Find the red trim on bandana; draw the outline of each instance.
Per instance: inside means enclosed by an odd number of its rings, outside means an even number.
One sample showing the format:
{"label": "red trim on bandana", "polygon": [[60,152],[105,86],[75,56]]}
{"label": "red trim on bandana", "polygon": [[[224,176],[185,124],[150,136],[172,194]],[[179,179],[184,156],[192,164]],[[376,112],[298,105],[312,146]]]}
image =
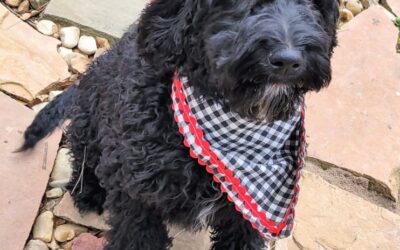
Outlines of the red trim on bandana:
{"label": "red trim on bandana", "polygon": [[[252,215],[259,220],[261,225],[267,228],[272,235],[279,236],[280,232],[287,226],[288,218],[292,214],[294,220],[295,214],[294,207],[297,202],[297,195],[299,191],[298,181],[300,177],[300,170],[304,163],[305,148],[304,121],[304,107],[301,113],[301,125],[302,131],[300,137],[300,141],[298,163],[299,169],[296,174],[296,184],[294,188],[294,192],[293,197],[289,205],[289,208],[284,217],[284,220],[279,224],[267,218],[265,213],[259,211],[258,206],[252,197],[247,194],[246,188],[242,186],[240,180],[234,176],[232,171],[230,169],[226,168],[223,162],[219,160],[218,156],[212,151],[210,145],[204,137],[204,133],[197,125],[197,119],[190,114],[190,108],[186,102],[186,97],[182,90],[183,85],[178,76],[174,76],[173,86],[176,90],[175,94],[178,100],[178,109],[182,112],[184,120],[188,124],[190,132],[195,138],[195,144],[201,148],[202,150],[201,154],[210,158],[210,162],[215,165],[218,166],[217,171],[225,177],[227,183],[232,185],[232,190],[238,194],[238,199],[243,202],[245,208],[249,210]],[[196,153],[191,148],[183,132],[183,128],[179,125],[179,131],[184,137],[184,145],[189,149],[191,157],[197,160],[200,165],[205,166],[207,172],[213,175],[213,180],[218,183],[222,192],[226,193],[229,201],[233,202],[234,200],[226,190],[219,179],[214,173],[213,169],[200,159]],[[235,209],[243,215],[244,219],[249,221],[254,229],[259,230],[259,227],[254,223],[250,221],[248,217],[243,214],[239,207],[235,204]],[[178,118],[175,114],[174,119],[178,124]],[[174,105],[172,105],[172,109],[176,112]],[[289,230],[292,231],[294,222]],[[263,235],[264,235],[264,232],[259,232]]]}

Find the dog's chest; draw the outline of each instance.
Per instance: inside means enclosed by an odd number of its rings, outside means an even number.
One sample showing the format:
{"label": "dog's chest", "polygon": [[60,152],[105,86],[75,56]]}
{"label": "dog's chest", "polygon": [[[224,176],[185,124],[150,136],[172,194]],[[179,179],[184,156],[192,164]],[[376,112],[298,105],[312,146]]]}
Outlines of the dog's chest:
{"label": "dog's chest", "polygon": [[191,89],[186,80],[175,79],[173,86],[172,95],[174,118],[184,139],[184,143],[190,150],[190,156],[198,160],[199,164],[204,166],[204,170],[211,174],[215,182],[219,183],[222,191],[227,193],[229,200],[234,203],[236,208],[247,219],[267,238],[283,237],[289,235],[293,226],[294,208],[297,198],[299,172],[303,164],[304,150],[302,122],[302,113],[300,107],[297,113],[287,121],[278,121],[270,123],[254,122],[243,119],[233,112],[225,112],[219,104],[199,98],[194,98]]}

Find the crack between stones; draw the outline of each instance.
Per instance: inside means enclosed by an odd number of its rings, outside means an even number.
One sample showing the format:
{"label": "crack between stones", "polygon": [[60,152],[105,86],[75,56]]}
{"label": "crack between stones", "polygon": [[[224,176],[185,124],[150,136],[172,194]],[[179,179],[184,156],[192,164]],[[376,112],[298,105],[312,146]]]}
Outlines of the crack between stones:
{"label": "crack between stones", "polygon": [[354,194],[380,207],[383,207],[400,215],[400,203],[396,202],[400,200],[400,168],[396,169],[390,176],[391,187],[395,187],[398,192],[391,192],[389,186],[382,182],[373,178],[373,177],[347,169],[345,169],[331,163],[312,157],[307,157],[306,165],[305,169],[320,175],[324,180],[331,184],[339,187],[344,190]]}

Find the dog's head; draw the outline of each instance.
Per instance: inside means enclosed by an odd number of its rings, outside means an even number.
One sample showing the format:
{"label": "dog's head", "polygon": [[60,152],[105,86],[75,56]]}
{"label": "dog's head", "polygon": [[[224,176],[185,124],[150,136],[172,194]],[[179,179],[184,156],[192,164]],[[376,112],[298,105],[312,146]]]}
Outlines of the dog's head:
{"label": "dog's head", "polygon": [[146,8],[139,23],[138,29],[139,33],[138,39],[139,51],[146,60],[163,70],[174,71],[178,69],[188,77],[197,94],[221,100],[227,107],[245,117],[264,120],[286,119],[292,114],[304,93],[312,90],[317,91],[328,85],[331,79],[330,57],[336,42],[336,24],[338,16],[338,0],[156,0]]}

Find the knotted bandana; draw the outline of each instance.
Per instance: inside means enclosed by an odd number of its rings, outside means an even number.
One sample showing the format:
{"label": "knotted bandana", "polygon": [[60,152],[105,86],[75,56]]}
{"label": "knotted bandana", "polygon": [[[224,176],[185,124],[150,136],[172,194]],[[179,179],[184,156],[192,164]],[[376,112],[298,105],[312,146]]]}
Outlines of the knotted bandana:
{"label": "knotted bandana", "polygon": [[236,113],[224,111],[222,104],[201,98],[194,98],[193,91],[186,78],[180,78],[176,76],[173,82],[172,91],[172,105],[175,120],[184,139],[184,144],[189,148],[191,157],[195,158],[213,177],[214,181],[220,184],[221,190],[226,193],[229,200],[235,204],[236,210],[240,212],[246,220],[250,221],[253,227],[261,233],[267,240],[288,237],[293,229],[294,219],[294,209],[298,196],[298,182],[301,168],[303,167],[305,151],[303,120],[304,114],[302,104],[291,118],[285,121],[276,121],[268,123],[260,121],[252,121],[242,118]]}

